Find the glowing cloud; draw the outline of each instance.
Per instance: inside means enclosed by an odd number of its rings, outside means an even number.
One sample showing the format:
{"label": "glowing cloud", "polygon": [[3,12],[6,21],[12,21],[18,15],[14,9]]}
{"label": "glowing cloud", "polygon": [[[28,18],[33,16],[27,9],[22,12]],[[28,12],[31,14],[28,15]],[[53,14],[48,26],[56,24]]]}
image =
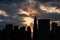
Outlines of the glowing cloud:
{"label": "glowing cloud", "polygon": [[0,15],[7,16],[9,16],[5,11],[1,10],[0,11]]}
{"label": "glowing cloud", "polygon": [[50,7],[42,5],[40,5],[40,9],[47,12],[48,13],[60,13],[60,9],[57,9],[57,7],[51,7],[53,6]]}
{"label": "glowing cloud", "polygon": [[24,14],[28,15],[30,14],[26,11],[22,9],[21,8],[18,14]]}
{"label": "glowing cloud", "polygon": [[23,20],[26,22],[22,23],[26,26],[26,30],[27,32],[27,27],[30,26],[31,30],[31,32],[33,32],[33,28],[34,20],[32,17],[23,17]]}
{"label": "glowing cloud", "polygon": [[33,9],[28,7],[26,10],[20,9],[21,10],[17,13],[20,14],[24,14],[28,16],[35,16],[37,13],[37,11]]}
{"label": "glowing cloud", "polygon": [[26,21],[22,24],[27,24],[27,26],[30,26],[31,23],[34,24],[34,19],[30,17],[23,17],[23,20]]}

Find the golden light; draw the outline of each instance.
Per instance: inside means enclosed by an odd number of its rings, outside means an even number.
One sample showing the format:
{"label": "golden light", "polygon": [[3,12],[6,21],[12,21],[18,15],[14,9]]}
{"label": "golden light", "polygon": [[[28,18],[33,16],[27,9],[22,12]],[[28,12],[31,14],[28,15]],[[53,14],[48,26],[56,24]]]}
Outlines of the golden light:
{"label": "golden light", "polygon": [[22,9],[20,9],[19,14],[25,14],[29,16],[29,13],[26,11]]}
{"label": "golden light", "polygon": [[31,16],[34,16],[38,13],[37,10],[35,10],[31,8],[29,8],[28,6],[27,11]]}
{"label": "golden light", "polygon": [[35,24],[34,23],[34,19],[30,17],[23,17],[23,20],[26,22],[23,23],[24,25],[27,24],[27,26],[30,26],[31,23]]}
{"label": "golden light", "polygon": [[35,16],[37,13],[37,11],[33,9],[28,7],[26,10],[20,9],[18,13],[19,14],[24,14],[28,16]]}
{"label": "golden light", "polygon": [[60,13],[60,9],[57,9],[57,7],[51,7],[53,6],[50,7],[42,5],[41,4],[39,8],[42,10],[47,12],[48,13]]}
{"label": "golden light", "polygon": [[33,32],[33,28],[34,24],[32,23],[30,24],[31,32]]}
{"label": "golden light", "polygon": [[44,5],[40,5],[40,9],[43,10],[47,10],[47,9]]}
{"label": "golden light", "polygon": [[30,26],[31,30],[32,33],[33,31],[34,19],[30,17],[23,17],[23,20],[26,21],[22,23],[25,25],[26,29],[25,29],[27,32],[27,27]]}
{"label": "golden light", "polygon": [[6,16],[10,16],[7,14],[8,13],[2,10],[0,10],[0,15]]}

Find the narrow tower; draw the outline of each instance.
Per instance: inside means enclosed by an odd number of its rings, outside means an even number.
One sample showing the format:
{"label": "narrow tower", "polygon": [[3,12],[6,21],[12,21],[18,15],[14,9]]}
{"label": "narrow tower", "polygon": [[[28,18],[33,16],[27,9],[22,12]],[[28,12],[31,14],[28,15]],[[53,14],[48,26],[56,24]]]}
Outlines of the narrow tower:
{"label": "narrow tower", "polygon": [[37,19],[35,15],[34,19],[34,23],[33,34],[33,40],[38,40],[38,35],[37,32],[38,34],[37,25]]}

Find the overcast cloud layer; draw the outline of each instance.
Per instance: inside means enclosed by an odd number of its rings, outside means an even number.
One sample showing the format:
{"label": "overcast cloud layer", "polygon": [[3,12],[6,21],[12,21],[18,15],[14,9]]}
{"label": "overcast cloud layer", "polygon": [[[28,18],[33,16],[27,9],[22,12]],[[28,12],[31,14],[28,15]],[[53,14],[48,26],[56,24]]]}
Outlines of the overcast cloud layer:
{"label": "overcast cloud layer", "polygon": [[[0,28],[3,28],[4,25],[8,23],[10,23],[16,25],[21,26],[24,21],[22,18],[23,17],[29,17],[25,14],[18,14],[19,10],[22,8],[26,9],[24,8],[29,5],[27,2],[27,0],[17,0],[19,1],[13,0],[1,0],[0,3]],[[54,1],[50,0],[37,0],[36,4],[32,7],[34,9],[38,11],[37,16],[37,18],[47,18],[51,20],[56,21],[54,20],[60,21],[60,13],[56,12],[48,12],[47,14],[46,10],[41,10],[39,7],[39,6],[44,5],[45,7],[49,7],[49,8],[52,7],[56,7],[57,10],[60,10],[60,0],[54,0],[56,1],[52,0]],[[25,3],[22,5],[20,4]],[[38,1],[39,1],[39,2],[38,3]],[[2,27],[2,25],[3,25],[3,26]],[[48,8],[47,8],[47,9],[48,9]]]}

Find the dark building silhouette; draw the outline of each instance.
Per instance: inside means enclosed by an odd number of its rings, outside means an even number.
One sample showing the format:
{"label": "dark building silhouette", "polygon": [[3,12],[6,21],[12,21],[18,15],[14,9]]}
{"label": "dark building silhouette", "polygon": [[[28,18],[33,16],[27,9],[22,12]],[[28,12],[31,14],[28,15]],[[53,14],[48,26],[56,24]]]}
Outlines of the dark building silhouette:
{"label": "dark building silhouette", "polygon": [[18,35],[19,37],[18,30],[18,26],[14,26],[13,36],[14,40],[18,40]]}
{"label": "dark building silhouette", "polygon": [[39,20],[38,21],[38,26],[39,34],[38,37],[39,35],[39,40],[49,40],[50,30],[50,20],[48,19],[41,19]]}
{"label": "dark building silhouette", "polygon": [[12,40],[13,32],[13,24],[6,24],[4,31],[5,33],[3,34],[5,34],[7,39],[5,40]]}
{"label": "dark building silhouette", "polygon": [[17,32],[18,30],[18,26],[14,26],[14,31]]}
{"label": "dark building silhouette", "polygon": [[37,19],[35,15],[34,19],[34,23],[33,32],[33,40],[38,40],[38,34],[37,23]]}
{"label": "dark building silhouette", "polygon": [[25,26],[24,26],[20,28],[19,33],[19,39],[21,40],[25,40],[26,38],[25,34],[26,36]]}
{"label": "dark building silhouette", "polygon": [[52,24],[52,28],[53,34],[56,34],[57,32],[57,23],[53,22]]}
{"label": "dark building silhouette", "polygon": [[5,29],[7,32],[11,32],[13,29],[13,25],[11,24],[6,24]]}
{"label": "dark building silhouette", "polygon": [[57,26],[57,39],[60,40],[60,26]]}
{"label": "dark building silhouette", "polygon": [[57,23],[53,22],[52,25],[52,35],[51,35],[53,39],[53,40],[57,40],[57,35],[58,37],[57,32],[58,32],[57,29]]}
{"label": "dark building silhouette", "polygon": [[30,26],[28,26],[27,31],[27,37],[26,35],[27,39],[27,40],[31,40],[31,30]]}
{"label": "dark building silhouette", "polygon": [[57,30],[59,35],[60,35],[60,26],[57,26]]}
{"label": "dark building silhouette", "polygon": [[[56,40],[60,40],[60,26],[56,25],[58,24],[54,22],[52,22],[52,30],[50,32],[50,19],[38,19],[38,25],[37,23],[37,19],[35,15],[34,19],[34,23],[33,32],[31,32],[31,27],[29,25],[26,32],[25,27],[26,26],[20,27],[20,28],[19,30],[17,25],[15,26],[12,25],[14,24],[6,24],[5,28],[1,30],[0,31],[0,40]],[[33,34],[33,38],[31,39],[31,34]]]}

